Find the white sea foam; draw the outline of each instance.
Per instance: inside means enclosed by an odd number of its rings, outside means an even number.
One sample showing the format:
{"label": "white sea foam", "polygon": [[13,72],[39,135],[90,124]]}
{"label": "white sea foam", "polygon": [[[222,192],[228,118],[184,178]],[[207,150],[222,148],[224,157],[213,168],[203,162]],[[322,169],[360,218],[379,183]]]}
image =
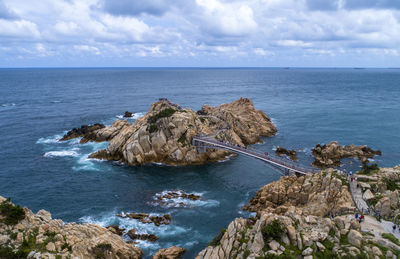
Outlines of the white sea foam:
{"label": "white sea foam", "polygon": [[7,103],[0,105],[3,107],[7,107],[16,106],[16,104],[14,103]]}
{"label": "white sea foam", "polygon": [[50,144],[59,143],[61,138],[62,138],[62,135],[56,135],[48,137],[43,138],[43,137],[38,139],[36,142],[36,144]]}
{"label": "white sea foam", "polygon": [[[175,198],[169,198],[162,197],[163,196],[164,196],[169,193],[173,192],[178,193],[180,197],[181,195],[185,193],[181,190],[165,190],[165,191],[158,193],[155,194],[153,198],[154,202],[149,203],[152,205],[160,205],[164,207],[215,207],[219,206],[220,202],[216,200],[203,200],[201,196],[205,193],[196,193],[198,192],[191,193],[200,196],[200,199],[196,200],[194,200],[186,198],[179,197]],[[159,197],[163,198],[159,199]]]}
{"label": "white sea foam", "polygon": [[[78,220],[83,223],[89,223],[99,225],[105,227],[112,225],[116,225],[120,228],[124,228],[125,229],[123,237],[126,241],[131,239],[125,234],[132,229],[136,229],[136,233],[141,234],[154,234],[161,238],[181,235],[191,230],[192,229],[187,229],[172,224],[166,225],[155,226],[154,224],[148,224],[140,222],[139,220],[127,218],[123,218],[116,216],[117,212],[113,211],[105,214],[104,213],[99,216],[88,216],[82,217]],[[140,240],[135,240],[141,248],[153,249],[155,250],[160,248],[158,242],[152,242]],[[152,215],[162,215],[160,214],[149,214]],[[124,212],[120,213],[124,215]]]}
{"label": "white sea foam", "polygon": [[101,161],[97,159],[88,158],[89,154],[84,154],[82,155],[81,155],[77,162],[77,166],[73,166],[72,169],[76,171],[82,171],[80,170],[91,171],[99,171],[99,170],[94,162],[95,161]]}
{"label": "white sea foam", "polygon": [[62,150],[60,151],[50,151],[45,153],[44,156],[45,157],[76,157],[80,155],[74,150]]}

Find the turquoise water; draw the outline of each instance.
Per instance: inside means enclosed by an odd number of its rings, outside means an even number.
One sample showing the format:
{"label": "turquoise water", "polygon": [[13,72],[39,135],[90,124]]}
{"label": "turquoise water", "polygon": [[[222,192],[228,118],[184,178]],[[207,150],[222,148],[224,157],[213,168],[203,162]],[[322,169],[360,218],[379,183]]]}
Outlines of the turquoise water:
{"label": "turquoise water", "polygon": [[[126,167],[110,162],[100,162],[86,159],[89,153],[105,147],[108,143],[89,143],[82,145],[76,140],[60,143],[56,140],[72,127],[98,122],[110,124],[127,110],[135,113],[136,118],[144,114],[152,103],[160,97],[166,97],[184,107],[190,107],[197,110],[205,103],[216,105],[233,101],[241,97],[248,97],[252,99],[257,109],[262,109],[272,118],[278,128],[277,135],[254,147],[263,151],[271,152],[276,145],[298,149],[301,164],[311,164],[311,148],[318,144],[336,140],[343,144],[366,144],[373,148],[382,150],[383,155],[375,160],[380,166],[394,166],[400,162],[400,114],[400,71],[387,69],[184,69],[1,69],[0,77],[0,195],[12,198],[15,202],[28,207],[35,211],[43,208],[52,212],[53,217],[66,221],[93,222],[104,225],[116,223],[129,228],[137,227],[140,231],[157,234],[161,238],[155,243],[143,242],[139,244],[149,256],[160,248],[178,245],[189,249],[185,258],[192,258],[223,228],[235,217],[248,215],[240,209],[260,187],[279,178],[279,174],[264,163],[242,156],[234,157],[224,162],[200,166],[174,167],[155,165],[136,167]],[[163,191],[177,189],[202,194],[201,201],[191,203],[187,208],[162,206],[154,202],[154,195]],[[114,215],[121,212],[169,213],[173,216],[171,225],[159,227],[139,223],[133,220],[119,219]],[[355,163],[345,165],[350,170],[356,170],[360,164],[354,160],[347,160]]]}

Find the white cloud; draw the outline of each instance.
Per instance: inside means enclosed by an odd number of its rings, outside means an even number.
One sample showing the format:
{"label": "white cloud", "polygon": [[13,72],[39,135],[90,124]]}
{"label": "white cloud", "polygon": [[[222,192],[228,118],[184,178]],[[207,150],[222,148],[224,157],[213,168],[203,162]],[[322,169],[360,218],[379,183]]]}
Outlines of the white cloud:
{"label": "white cloud", "polygon": [[202,24],[201,25],[206,31],[216,36],[231,36],[235,37],[248,35],[256,30],[257,26],[253,16],[253,10],[247,4],[238,2],[228,3],[220,2],[217,0],[196,0],[197,4],[202,7],[202,11],[200,20]]}

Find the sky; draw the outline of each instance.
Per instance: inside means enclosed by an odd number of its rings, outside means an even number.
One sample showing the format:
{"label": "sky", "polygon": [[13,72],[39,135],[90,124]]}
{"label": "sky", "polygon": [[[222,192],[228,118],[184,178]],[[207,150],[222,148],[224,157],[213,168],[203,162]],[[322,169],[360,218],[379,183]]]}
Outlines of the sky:
{"label": "sky", "polygon": [[393,67],[400,67],[400,0],[140,0],[0,0],[0,67],[211,67]]}

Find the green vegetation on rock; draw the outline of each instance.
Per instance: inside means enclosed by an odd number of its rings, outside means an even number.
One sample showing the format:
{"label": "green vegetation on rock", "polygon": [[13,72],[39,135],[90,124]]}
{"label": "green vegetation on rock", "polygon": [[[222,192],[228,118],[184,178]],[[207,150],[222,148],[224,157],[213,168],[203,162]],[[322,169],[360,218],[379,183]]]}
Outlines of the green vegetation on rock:
{"label": "green vegetation on rock", "polygon": [[276,239],[280,237],[284,231],[279,220],[274,220],[273,222],[265,226],[262,230],[264,239],[268,239],[270,237]]}
{"label": "green vegetation on rock", "polygon": [[0,214],[3,218],[0,221],[1,222],[7,225],[14,225],[25,218],[25,213],[23,209],[18,205],[13,205],[10,200],[10,198],[7,199],[0,204]]}
{"label": "green vegetation on rock", "polygon": [[400,242],[399,241],[393,234],[389,233],[382,233],[382,237],[389,240],[395,244],[399,246],[400,246]]}
{"label": "green vegetation on rock", "polygon": [[361,169],[358,173],[364,175],[369,175],[377,173],[379,170],[379,168],[377,164],[373,164],[369,165],[364,163]]}
{"label": "green vegetation on rock", "polygon": [[147,121],[147,122],[151,124],[155,123],[161,118],[169,117],[173,115],[176,111],[176,110],[171,108],[167,108],[163,110],[159,112],[159,113],[149,117]]}
{"label": "green vegetation on rock", "polygon": [[218,235],[214,237],[212,241],[207,245],[212,246],[214,247],[220,244],[220,240],[221,240],[223,236],[226,231],[226,229],[222,229],[218,234]]}

